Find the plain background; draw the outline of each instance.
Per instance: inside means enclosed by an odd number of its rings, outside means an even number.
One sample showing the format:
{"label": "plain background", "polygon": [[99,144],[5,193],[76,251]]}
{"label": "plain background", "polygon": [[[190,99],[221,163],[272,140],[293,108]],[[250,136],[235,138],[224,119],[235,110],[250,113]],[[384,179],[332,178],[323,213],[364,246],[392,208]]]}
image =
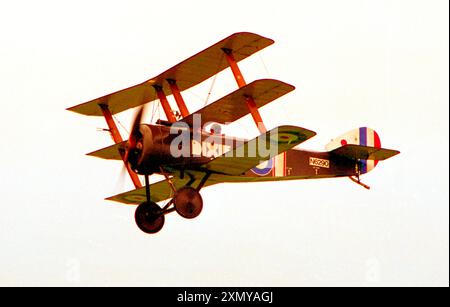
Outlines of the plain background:
{"label": "plain background", "polygon": [[[445,0],[421,1],[382,1],[356,0],[334,1],[56,1],[2,1],[0,13],[0,129],[1,133],[0,172],[0,285],[48,285],[235,286],[329,286],[340,285],[375,286],[449,286],[449,213],[448,206],[449,116],[448,73],[449,3]],[[166,227],[158,236],[149,237],[138,230],[133,221],[134,208],[104,201],[105,197],[131,189],[129,179],[120,180],[121,164],[87,157],[83,154],[112,144],[109,135],[96,129],[106,127],[103,118],[87,118],[64,110],[69,107],[146,80],[233,33],[251,31],[274,39],[277,43],[242,63],[241,67],[248,81],[267,77],[279,79],[297,86],[296,91],[264,108],[262,114],[269,128],[284,124],[298,125],[316,131],[318,136],[303,144],[303,148],[322,150],[330,139],[354,128],[368,126],[378,130],[383,147],[401,150],[402,154],[383,163],[362,179],[373,188],[369,192],[345,179],[217,186],[202,190],[206,208],[197,220],[187,221],[175,215],[166,218]],[[208,94],[213,80],[184,93],[190,109],[195,110],[237,88],[230,71],[217,76],[210,98]],[[253,138],[258,133],[248,117],[226,128],[229,133]],[[117,116],[124,127],[129,127],[134,109]],[[161,110],[151,103],[146,121],[155,120]]]}

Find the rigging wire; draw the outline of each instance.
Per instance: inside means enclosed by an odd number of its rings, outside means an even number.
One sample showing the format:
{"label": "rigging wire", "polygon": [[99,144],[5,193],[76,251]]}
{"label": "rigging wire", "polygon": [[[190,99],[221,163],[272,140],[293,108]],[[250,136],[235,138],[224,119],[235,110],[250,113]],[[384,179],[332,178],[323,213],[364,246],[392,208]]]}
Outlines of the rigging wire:
{"label": "rigging wire", "polygon": [[159,106],[159,102],[156,102],[156,91],[153,98],[151,101],[151,102],[155,102],[157,103],[153,103],[152,110],[152,114],[150,119],[150,123],[153,123],[154,118],[155,118],[157,107],[158,104]]}
{"label": "rigging wire", "polygon": [[216,74],[213,78],[212,83],[207,96],[204,104],[204,108],[208,103],[210,98],[216,82],[218,74]]}
{"label": "rigging wire", "polygon": [[270,73],[268,68],[261,53],[258,53],[259,58],[263,66],[268,78],[271,78],[271,73]]}
{"label": "rigging wire", "polygon": [[[204,106],[205,107],[208,103],[211,95],[216,83],[217,78],[219,73],[216,73],[213,78],[212,83],[205,101]],[[220,68],[225,57],[225,53],[223,53],[218,63],[216,71],[218,71]]]}
{"label": "rigging wire", "polygon": [[196,93],[191,89],[190,89],[185,92],[190,95],[191,95],[197,99],[198,101],[203,103],[204,99],[204,97],[202,97]]}
{"label": "rigging wire", "polygon": [[129,136],[130,132],[128,130],[121,122],[117,117],[116,115],[113,115],[114,120],[118,122],[117,123],[123,128],[121,129],[124,129],[125,131]]}

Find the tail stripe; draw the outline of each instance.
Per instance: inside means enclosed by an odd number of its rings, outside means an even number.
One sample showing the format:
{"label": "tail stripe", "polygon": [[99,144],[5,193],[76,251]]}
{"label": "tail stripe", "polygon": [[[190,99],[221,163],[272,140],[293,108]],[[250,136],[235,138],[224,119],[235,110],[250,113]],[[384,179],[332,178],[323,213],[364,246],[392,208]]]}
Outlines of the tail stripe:
{"label": "tail stripe", "polygon": [[[374,147],[379,148],[381,148],[381,142],[378,134],[374,131]],[[374,161],[374,167],[377,166],[378,162],[379,161]]]}
{"label": "tail stripe", "polygon": [[[375,147],[375,131],[369,128],[367,128],[367,146],[374,147]],[[366,168],[367,172],[369,172],[375,168],[375,161],[373,160],[367,160],[366,163]]]}
{"label": "tail stripe", "polygon": [[360,145],[365,146],[367,146],[367,128],[365,127],[361,127],[360,130]]}
{"label": "tail stripe", "polygon": [[[367,146],[367,127],[361,127],[360,130],[360,145],[365,146]],[[367,161],[365,160],[361,160],[361,168],[360,170],[362,174],[367,173]]]}

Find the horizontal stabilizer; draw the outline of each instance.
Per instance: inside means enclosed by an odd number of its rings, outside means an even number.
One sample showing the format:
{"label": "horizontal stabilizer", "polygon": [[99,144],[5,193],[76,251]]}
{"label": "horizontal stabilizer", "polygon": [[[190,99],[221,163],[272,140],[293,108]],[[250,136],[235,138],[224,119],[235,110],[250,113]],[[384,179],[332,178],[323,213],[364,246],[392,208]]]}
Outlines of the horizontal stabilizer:
{"label": "horizontal stabilizer", "polygon": [[[202,167],[207,171],[217,173],[229,175],[240,175],[254,167],[259,165],[263,162],[269,160],[286,151],[298,145],[317,134],[314,132],[303,128],[292,126],[281,126],[270,131],[254,139],[249,141],[229,152],[216,158]],[[270,149],[267,155],[262,155],[261,148],[266,149]]]}
{"label": "horizontal stabilizer", "polygon": [[86,155],[96,157],[109,160],[122,160],[122,157],[121,152],[124,152],[127,141],[122,142],[99,150],[88,154]]}
{"label": "horizontal stabilizer", "polygon": [[345,145],[334,150],[330,152],[336,155],[343,156],[348,158],[358,160],[356,159],[365,160],[385,160],[394,156],[400,153],[400,151],[381,148],[371,147],[359,145]]}
{"label": "horizontal stabilizer", "polygon": [[107,105],[112,114],[114,114],[151,102],[157,98],[154,86],[161,86],[167,96],[173,94],[167,80],[172,80],[176,81],[179,90],[183,91],[203,82],[227,68],[228,64],[225,58],[223,49],[227,49],[232,50],[236,61],[238,62],[267,47],[273,44],[273,40],[251,33],[244,32],[234,34],[203,51],[195,55],[155,77],[135,86],[116,92],[70,108],[68,110],[84,115],[95,116],[103,116],[99,104]]}
{"label": "horizontal stabilizer", "polygon": [[235,121],[250,113],[249,109],[246,106],[246,101],[247,97],[252,97],[257,107],[260,108],[273,101],[287,94],[296,88],[293,86],[277,80],[265,79],[255,81],[226,96],[198,111],[181,120],[192,126],[195,115],[201,115],[202,123],[212,122],[216,122],[221,124],[230,123]]}

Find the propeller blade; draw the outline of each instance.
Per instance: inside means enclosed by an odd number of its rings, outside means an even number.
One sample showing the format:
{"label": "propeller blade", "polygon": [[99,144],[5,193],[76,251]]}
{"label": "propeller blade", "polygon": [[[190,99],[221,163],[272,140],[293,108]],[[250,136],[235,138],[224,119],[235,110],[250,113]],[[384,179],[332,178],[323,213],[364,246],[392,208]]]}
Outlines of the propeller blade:
{"label": "propeller blade", "polygon": [[140,130],[139,130],[145,106],[142,106],[137,112],[133,121],[132,127],[130,135],[128,139],[128,144],[125,152],[124,159],[124,163],[128,163],[129,154],[131,150],[132,150],[136,147],[137,141],[140,136]]}
{"label": "propeller blade", "polygon": [[139,135],[139,129],[141,122],[144,109],[144,107],[141,107],[138,111],[133,122],[132,128],[131,132],[130,137],[133,136]]}
{"label": "propeller blade", "polygon": [[114,191],[123,191],[123,190],[125,186],[125,179],[127,176],[127,168],[125,164],[123,164],[121,168],[120,174],[115,186]]}

